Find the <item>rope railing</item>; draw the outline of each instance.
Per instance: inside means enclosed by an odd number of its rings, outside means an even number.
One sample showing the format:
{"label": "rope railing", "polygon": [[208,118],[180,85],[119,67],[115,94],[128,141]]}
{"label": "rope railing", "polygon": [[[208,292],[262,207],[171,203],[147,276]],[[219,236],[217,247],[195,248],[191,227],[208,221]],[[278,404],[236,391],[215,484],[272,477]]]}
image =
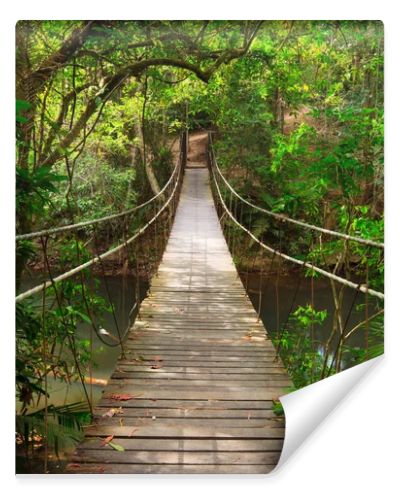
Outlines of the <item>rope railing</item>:
{"label": "rope railing", "polygon": [[20,235],[21,240],[23,236],[30,237],[39,237],[48,236],[54,233],[73,229],[87,225],[96,225],[106,220],[124,215],[128,212],[130,214],[143,207],[160,198],[171,183],[175,180],[171,194],[163,205],[152,218],[133,235],[122,243],[116,246],[80,265],[48,281],[44,282],[17,295],[15,299],[17,303],[53,285],[69,278],[86,269],[121,250],[133,242],[147,230],[147,228],[153,224],[170,204],[176,195],[178,186],[181,180],[183,168],[183,154],[182,150],[177,161],[172,174],[162,190],[152,198],[143,204],[123,213],[108,217],[86,222],[52,229],[26,235]]}
{"label": "rope railing", "polygon": [[179,161],[178,160],[170,177],[160,192],[145,202],[130,209],[115,214],[77,223],[46,229],[25,234],[16,235],[15,240],[18,241],[37,238],[44,236],[49,236],[55,234],[69,231],[109,221],[132,214],[147,206],[162,196],[172,181],[179,165]]}
{"label": "rope railing", "polygon": [[[142,297],[141,286],[143,276],[150,277],[158,268],[175,215],[187,157],[187,130],[181,134],[180,152],[170,177],[159,193],[140,205],[119,213],[95,219],[15,236],[17,242],[37,238],[41,245],[45,276],[42,283],[16,295],[17,307],[30,311],[32,304],[36,309],[37,303],[24,302],[28,297],[37,296],[41,311],[40,330],[42,359],[35,363],[35,373],[43,389],[38,395],[37,406],[43,391],[44,395],[44,433],[45,459],[44,468],[47,473],[49,399],[52,395],[52,390],[48,384],[49,374],[68,383],[75,382],[80,384],[85,406],[93,417],[94,402],[93,385],[99,382],[93,377],[94,343],[96,339],[108,347],[119,349],[121,358],[125,356],[125,342],[135,320],[139,316]],[[121,271],[125,279],[130,271],[134,277],[134,291],[133,304],[129,309],[127,321],[121,325],[107,281],[103,260],[118,253],[122,263]],[[53,276],[51,261],[48,255],[47,243],[53,240],[58,243],[57,238],[52,236],[71,231],[71,238],[67,238],[68,252],[72,249],[75,240],[75,257],[58,259],[55,253],[57,265],[68,265]],[[120,229],[110,241],[111,245],[107,250],[101,249],[98,231],[102,223],[123,217]],[[81,238],[76,230],[85,227],[90,227],[90,237],[84,247],[90,244],[91,250],[81,251]],[[90,335],[84,346],[79,343],[80,324],[84,322],[90,325]],[[95,277],[97,269],[93,269],[94,264],[99,264],[99,274],[103,281],[107,299],[101,300],[100,283]],[[113,314],[110,321],[102,314],[106,311]],[[75,276],[73,284],[66,280]],[[118,337],[111,333],[115,327]],[[82,272],[91,268],[90,274]],[[105,329],[100,325],[106,320]],[[53,295],[47,292],[53,288]],[[53,324],[61,326],[52,329]],[[59,366],[63,367],[59,376]],[[62,282],[64,286],[56,286]]]}
{"label": "rope railing", "polygon": [[[226,203],[223,196],[217,179],[217,175],[230,187],[217,165],[212,147],[209,148],[209,159],[211,167],[212,177],[219,199],[224,211],[234,224],[247,234],[253,240],[270,253],[285,260],[307,268],[339,283],[355,290],[378,298],[384,300],[384,294],[369,287],[364,284],[358,284],[330,272],[320,268],[313,264],[303,260],[293,257],[271,247],[262,242],[251,230],[246,228],[242,223],[238,221]],[[233,188],[230,188],[231,194],[235,195],[239,199],[245,203],[250,204],[245,200],[239,196]],[[345,237],[342,233],[336,233]],[[317,230],[324,228],[316,228]],[[308,227],[314,228],[308,225]]]}
{"label": "rope railing", "polygon": [[215,168],[228,189],[241,201],[249,206],[278,220],[297,225],[315,231],[340,238],[345,240],[357,242],[366,245],[384,249],[384,243],[347,234],[332,230],[331,230],[307,223],[266,209],[252,203],[241,196],[231,185],[221,171],[218,165],[214,152],[211,134],[209,134],[209,143],[212,157]]}

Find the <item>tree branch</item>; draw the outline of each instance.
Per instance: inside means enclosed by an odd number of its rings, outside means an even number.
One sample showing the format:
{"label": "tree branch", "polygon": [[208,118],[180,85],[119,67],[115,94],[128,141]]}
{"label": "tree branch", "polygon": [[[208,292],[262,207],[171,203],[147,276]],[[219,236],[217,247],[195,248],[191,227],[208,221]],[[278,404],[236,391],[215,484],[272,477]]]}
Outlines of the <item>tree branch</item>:
{"label": "tree branch", "polygon": [[93,85],[92,83],[86,83],[65,95],[62,100],[58,116],[55,123],[49,132],[42,152],[40,155],[38,163],[43,165],[46,157],[48,156],[54,140],[62,126],[66,117],[68,109],[70,102],[76,95],[85,90]]}
{"label": "tree branch", "polygon": [[231,49],[224,52],[219,55],[214,63],[208,69],[203,70],[200,66],[187,61],[178,59],[161,57],[139,61],[127,66],[114,75],[110,76],[105,79],[105,84],[101,90],[95,96],[89,100],[85,109],[69,133],[63,139],[60,143],[57,149],[47,156],[41,163],[43,165],[52,165],[64,155],[65,149],[69,147],[78,136],[83,127],[94,113],[99,105],[104,103],[109,98],[116,88],[120,86],[124,80],[130,77],[138,77],[148,68],[154,66],[167,66],[185,69],[193,73],[204,83],[208,83],[213,74],[219,69],[222,64],[227,64],[231,61],[242,56],[247,53],[263,21],[259,21],[249,38],[245,40],[242,48],[238,49]]}
{"label": "tree branch", "polygon": [[54,73],[74,55],[78,49],[82,47],[86,39],[93,33],[93,28],[98,24],[94,21],[89,21],[84,24],[83,28],[77,28],[72,33],[64,42],[59,49],[48,57],[37,70],[33,71],[28,77],[31,82],[31,92],[36,95]]}

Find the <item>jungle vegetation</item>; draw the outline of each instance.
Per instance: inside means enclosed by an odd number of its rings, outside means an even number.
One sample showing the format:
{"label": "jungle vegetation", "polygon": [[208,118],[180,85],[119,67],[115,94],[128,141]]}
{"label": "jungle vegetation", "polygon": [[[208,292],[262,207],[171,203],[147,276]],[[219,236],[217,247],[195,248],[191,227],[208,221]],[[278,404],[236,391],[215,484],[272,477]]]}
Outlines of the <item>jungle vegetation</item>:
{"label": "jungle vegetation", "polygon": [[[222,169],[240,194],[257,205],[315,225],[383,242],[383,27],[380,22],[343,21],[20,21],[16,28],[16,234],[97,218],[134,207],[160,191],[173,168],[173,146],[182,128],[214,130],[216,156]],[[88,371],[90,344],[74,337],[79,322],[92,320],[82,299],[82,289],[86,291],[93,315],[101,315],[109,306],[96,292],[96,277],[86,286],[79,278],[62,283],[49,292],[45,302],[28,299],[17,305],[17,353],[16,380],[19,420],[18,442],[28,449],[41,428],[47,376],[69,382],[83,377]],[[342,289],[331,285],[337,307],[329,346],[315,345],[307,333],[326,319],[326,313],[309,306],[296,308],[281,332],[271,332],[297,388],[341,370],[341,358],[346,349],[354,364],[383,352],[383,315],[378,313],[369,323],[369,337],[364,345],[354,349],[345,345],[344,319],[341,311]],[[383,259],[380,251],[329,239],[317,249],[318,241],[296,228],[286,228],[283,236],[275,224],[260,215],[252,219],[253,228],[259,237],[295,256],[321,263],[347,277],[353,276],[379,290],[383,290]],[[48,257],[54,267],[63,269],[91,256],[94,236],[86,228],[71,236],[66,234],[52,242]],[[36,267],[46,274],[46,265],[43,261],[43,242],[21,240],[16,244],[16,281],[19,294],[24,278]],[[104,224],[98,230],[102,248],[108,248],[126,229],[123,220]],[[54,423],[66,422],[74,430],[66,409],[54,409]],[[364,304],[371,317],[384,308],[380,301]],[[252,258],[236,262],[245,271]],[[333,359],[325,352],[340,351]],[[258,251],[250,246],[248,256]],[[82,422],[88,418],[78,410]]]}

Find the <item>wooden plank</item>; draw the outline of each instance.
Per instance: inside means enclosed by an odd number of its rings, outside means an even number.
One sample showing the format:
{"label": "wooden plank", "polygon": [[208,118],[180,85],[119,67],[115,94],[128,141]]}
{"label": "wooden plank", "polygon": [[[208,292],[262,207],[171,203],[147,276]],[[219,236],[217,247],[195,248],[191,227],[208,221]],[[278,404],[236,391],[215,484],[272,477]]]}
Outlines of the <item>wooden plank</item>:
{"label": "wooden plank", "polygon": [[[209,296],[200,298],[196,292],[192,291],[185,295],[181,294],[179,299],[176,297],[165,297],[165,301],[153,301],[152,310],[158,312],[163,312],[173,318],[178,315],[182,315],[181,309],[185,309],[189,312],[198,313],[196,314],[211,312],[215,313],[220,312],[226,317],[230,312],[235,315],[239,316],[247,313],[251,314],[250,318],[257,320],[257,316],[251,303],[243,302],[243,297],[221,296],[215,297]],[[168,312],[163,309],[169,307]]]}
{"label": "wooden plank", "polygon": [[[125,387],[130,391],[132,386],[134,391],[141,387],[145,388],[149,386],[186,389],[187,390],[204,388],[209,389],[210,385],[210,380],[189,379],[179,378],[180,379],[170,378],[166,378],[162,379],[150,377],[145,378],[125,377],[112,377],[109,382],[108,386],[111,391],[115,387]],[[234,387],[235,389],[250,388],[260,388],[283,387],[288,387],[288,382],[283,379],[273,380],[269,379],[265,380],[259,380],[237,379],[235,380],[231,380],[230,387]],[[213,388],[225,388],[227,384],[226,380],[222,380],[214,379],[212,384]]]}
{"label": "wooden plank", "polygon": [[234,375],[244,376],[249,375],[264,377],[268,375],[277,377],[282,376],[286,378],[287,374],[283,368],[263,366],[262,368],[247,368],[239,366],[235,368],[219,367],[184,367],[182,366],[170,367],[167,372],[165,367],[160,368],[160,370],[155,370],[151,368],[151,365],[143,365],[137,362],[136,364],[119,362],[113,375],[113,376],[119,373],[129,373],[146,374],[151,373],[156,375],[158,373],[175,375],[173,374],[183,374],[188,376],[192,375],[194,376],[214,378],[214,375],[219,375],[226,379],[235,378]]}
{"label": "wooden plank", "polygon": [[163,347],[171,346],[173,348],[180,346],[209,349],[210,347],[223,350],[233,348],[262,350],[269,347],[267,340],[263,337],[261,341],[250,337],[235,339],[216,339],[198,338],[194,340],[187,339],[182,335],[175,337],[171,337],[143,335],[138,336],[134,335],[129,340],[135,348],[156,346]]}
{"label": "wooden plank", "polygon": [[272,427],[268,425],[257,427],[217,427],[198,425],[193,425],[189,422],[184,425],[177,421],[176,425],[167,425],[160,423],[155,423],[151,425],[130,426],[128,425],[91,425],[84,430],[87,437],[92,437],[96,436],[105,437],[112,435],[116,437],[135,438],[143,437],[158,438],[172,438],[177,439],[188,438],[225,439],[233,438],[266,439],[282,439],[284,436],[284,428]]}
{"label": "wooden plank", "polygon": [[247,400],[215,400],[175,399],[147,399],[140,397],[122,401],[116,401],[111,399],[103,398],[100,402],[97,408],[121,407],[122,408],[140,408],[153,409],[157,408],[190,409],[221,409],[225,410],[234,409],[245,409],[250,411],[256,409],[273,409],[273,404],[272,400],[261,401]]}
{"label": "wooden plank", "polygon": [[[243,345],[239,345],[236,349],[234,347],[226,349],[224,344],[230,340],[225,338],[225,343],[221,343],[215,343],[217,339],[209,338],[205,338],[203,346],[196,346],[190,345],[196,340],[189,337],[187,341],[189,345],[185,346],[184,339],[181,335],[177,336],[171,336],[167,335],[154,339],[154,344],[158,348],[151,348],[150,344],[151,340],[150,336],[139,335],[136,339],[137,344],[131,340],[126,344],[125,353],[125,359],[128,359],[127,354],[133,354],[143,352],[149,356],[158,354],[157,350],[163,352],[166,356],[172,352],[178,353],[181,355],[192,351],[196,352],[200,355],[209,354],[223,356],[235,355],[270,356],[279,359],[272,347],[264,342],[261,343],[256,341],[247,342]],[[168,346],[158,345],[162,341],[171,344]],[[246,349],[246,345],[255,349]]]}
{"label": "wooden plank", "polygon": [[197,357],[208,356],[227,357],[231,356],[251,358],[263,358],[272,356],[275,357],[276,353],[272,347],[257,350],[255,349],[223,349],[225,348],[215,349],[211,346],[201,349],[192,348],[182,345],[179,349],[176,347],[164,348],[160,346],[156,348],[143,347],[128,343],[124,354],[142,354],[143,356],[152,357],[160,355],[167,356],[193,356]]}
{"label": "wooden plank", "polygon": [[150,327],[135,330],[130,333],[129,340],[133,340],[141,337],[144,338],[154,337],[156,343],[158,338],[166,340],[167,336],[172,339],[187,339],[189,342],[192,341],[198,342],[207,340],[216,342],[220,341],[230,342],[243,342],[243,341],[264,343],[264,345],[270,344],[270,339],[266,336],[265,331],[261,331],[256,328],[248,327],[237,330],[233,329],[232,330],[214,329],[209,328],[202,331],[196,330],[195,328],[187,327],[185,329],[163,328],[154,329]]}
{"label": "wooden plank", "polygon": [[180,465],[158,464],[126,464],[70,463],[67,468],[66,473],[85,474],[265,474],[271,472],[275,467],[275,465],[239,465],[235,464],[223,465],[218,464],[196,465],[188,465],[184,464]]}
{"label": "wooden plank", "polygon": [[[163,368],[172,367],[215,367],[238,368],[242,367],[245,368],[253,368],[278,367],[283,365],[276,362],[271,358],[259,362],[251,361],[239,361],[241,360],[232,361],[222,360],[218,361],[212,360],[213,361],[205,360],[199,361],[195,359],[191,360],[179,360],[175,359],[169,360],[164,359],[163,364]],[[143,361],[139,360],[126,361],[126,365],[143,366],[151,366],[152,361]]]}
{"label": "wooden plank", "polygon": [[171,361],[188,361],[192,360],[201,361],[240,362],[247,362],[252,363],[253,361],[260,363],[264,361],[272,361],[275,357],[275,353],[272,352],[260,354],[254,353],[254,355],[247,354],[230,355],[216,352],[204,353],[189,351],[186,352],[182,351],[160,352],[157,354],[153,353],[149,355],[144,352],[138,351],[132,353],[134,357],[141,356],[141,361],[154,361],[155,358],[166,362]]}
{"label": "wooden plank", "polygon": [[[249,398],[256,401],[275,400],[285,393],[281,388],[261,388],[263,389],[252,388],[250,392],[247,388],[238,388],[227,386],[218,390],[210,386],[207,388],[198,388],[185,392],[184,396],[188,400],[195,400],[202,399],[207,400],[214,399],[223,401],[228,400],[249,400]],[[182,397],[182,392],[183,388],[175,387],[170,389],[157,386],[151,387],[140,387],[140,390],[136,387],[131,386],[132,394],[139,394],[146,399],[178,399]],[[114,386],[106,389],[105,397],[116,392],[125,392],[122,387]]]}
{"label": "wooden plank", "polygon": [[169,380],[202,381],[219,381],[225,384],[227,380],[233,382],[237,381],[262,382],[267,380],[270,381],[288,381],[287,375],[282,373],[274,374],[248,374],[232,373],[228,374],[224,373],[215,374],[205,373],[189,373],[165,371],[162,368],[155,370],[150,367],[148,371],[132,371],[126,370],[116,371],[112,374],[111,379],[134,379],[138,380],[145,379],[159,379],[160,381],[163,379]]}
{"label": "wooden plank", "polygon": [[[182,439],[135,438],[114,438],[113,443],[120,445],[127,451],[192,451],[213,452],[217,451],[221,452],[240,451],[244,452],[265,451],[281,451],[283,444],[283,439],[220,439],[216,440],[212,439],[192,439],[188,438]],[[95,437],[84,441],[79,445],[78,449],[97,450],[105,449],[102,443],[103,438]]]}
{"label": "wooden plank", "polygon": [[[223,308],[216,306],[208,305],[202,306],[199,304],[185,304],[181,306],[171,306],[171,301],[164,305],[160,304],[156,306],[155,304],[150,306],[144,301],[140,314],[143,321],[148,321],[149,318],[158,318],[169,321],[190,320],[204,320],[207,312],[219,313],[223,319],[230,319],[232,315],[240,321],[253,323],[258,321],[254,314],[253,308],[249,305],[238,304],[239,309],[231,310],[231,308]],[[207,321],[213,321],[212,316]]]}
{"label": "wooden plank", "polygon": [[277,463],[281,454],[273,451],[261,452],[220,452],[218,451],[210,452],[170,451],[130,451],[120,452],[105,447],[101,450],[80,450],[74,454],[74,462],[99,463],[138,464],[162,464],[185,465],[209,465],[211,459],[213,464],[218,465],[273,465]]}
{"label": "wooden plank", "polygon": [[239,339],[241,338],[240,334],[245,335],[251,333],[256,333],[261,336],[266,340],[265,331],[260,326],[232,327],[226,328],[217,326],[204,328],[193,325],[184,325],[180,328],[176,328],[173,326],[164,325],[154,326],[150,324],[146,327],[141,327],[136,329],[131,333],[167,333],[165,332],[173,333],[177,331],[180,335],[189,333],[196,334],[199,339],[206,334],[216,335],[219,338],[223,338],[224,334],[226,337]]}
{"label": "wooden plank", "polygon": [[186,418],[150,417],[126,417],[122,414],[115,417],[99,417],[94,420],[95,425],[99,427],[113,425],[119,425],[133,427],[151,426],[156,422],[162,425],[184,425],[188,424],[199,427],[207,426],[211,426],[215,429],[220,428],[228,429],[235,428],[281,428],[284,424],[281,420],[273,419],[253,419],[248,417],[240,418],[194,418],[184,419]]}
{"label": "wooden plank", "polygon": [[[225,418],[223,419],[232,418],[259,419],[273,418],[276,419],[276,415],[273,410],[259,409],[250,410],[246,409],[190,408],[160,408],[156,409],[146,408],[124,408],[121,414],[118,414],[116,418],[138,417],[151,418],[154,416],[158,418]],[[94,412],[94,416],[111,419],[107,416],[104,416],[110,408],[105,408],[97,407]]]}

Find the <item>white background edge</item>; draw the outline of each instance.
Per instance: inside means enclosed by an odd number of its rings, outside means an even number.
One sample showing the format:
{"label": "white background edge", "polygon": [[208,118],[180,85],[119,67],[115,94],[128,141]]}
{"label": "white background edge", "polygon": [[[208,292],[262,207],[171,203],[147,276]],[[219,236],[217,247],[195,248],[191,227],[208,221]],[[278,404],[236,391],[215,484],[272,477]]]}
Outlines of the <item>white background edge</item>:
{"label": "white background edge", "polygon": [[[399,163],[398,159],[399,133],[399,66],[398,49],[399,21],[393,2],[379,1],[351,2],[340,0],[334,2],[288,1],[279,3],[247,1],[236,7],[230,2],[203,1],[197,5],[184,2],[145,2],[142,6],[135,2],[82,2],[71,0],[65,3],[45,1],[19,1],[2,3],[0,39],[1,55],[1,146],[0,181],[3,242],[1,246],[3,269],[1,293],[3,337],[0,352],[3,372],[1,421],[0,462],[3,491],[35,499],[54,493],[59,499],[96,495],[96,499],[122,498],[125,494],[138,499],[159,498],[256,498],[273,495],[277,498],[324,499],[373,498],[398,499],[400,491],[398,478],[399,432],[399,377],[397,357],[399,353],[399,330],[396,325],[397,285],[400,281],[396,252],[399,245]],[[386,214],[386,301],[386,356],[360,383],[356,388],[312,434],[285,465],[270,476],[190,476],[76,477],[57,476],[14,477],[13,427],[14,387],[13,318],[14,310],[13,291],[14,199],[14,26],[17,19],[41,19],[146,18],[295,19],[382,19],[385,25],[386,132],[385,136]]]}

